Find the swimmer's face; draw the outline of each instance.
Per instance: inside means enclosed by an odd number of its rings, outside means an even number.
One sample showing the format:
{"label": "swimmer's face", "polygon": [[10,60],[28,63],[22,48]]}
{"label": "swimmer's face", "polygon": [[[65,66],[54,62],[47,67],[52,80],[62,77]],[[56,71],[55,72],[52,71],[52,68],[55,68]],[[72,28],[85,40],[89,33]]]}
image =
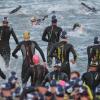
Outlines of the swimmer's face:
{"label": "swimmer's face", "polygon": [[6,22],[4,23],[3,21],[3,26],[8,26],[8,22]]}
{"label": "swimmer's face", "polygon": [[52,22],[52,26],[57,26],[57,22],[53,23],[55,22]]}
{"label": "swimmer's face", "polygon": [[78,25],[75,29],[75,30],[79,30],[80,28]]}

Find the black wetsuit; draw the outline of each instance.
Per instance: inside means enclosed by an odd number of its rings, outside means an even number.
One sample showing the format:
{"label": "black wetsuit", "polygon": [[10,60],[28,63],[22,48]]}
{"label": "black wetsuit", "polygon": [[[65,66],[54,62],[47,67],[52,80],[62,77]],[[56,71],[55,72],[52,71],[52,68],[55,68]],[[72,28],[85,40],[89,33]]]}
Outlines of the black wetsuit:
{"label": "black wetsuit", "polygon": [[48,72],[48,71],[43,65],[37,64],[38,65],[34,65],[29,68],[26,74],[26,76],[24,82],[25,84],[27,82],[30,77],[31,77],[31,84],[34,84],[36,86],[41,85],[42,82],[45,76]]}
{"label": "black wetsuit", "polygon": [[45,77],[42,83],[42,85],[45,85],[46,82],[50,82],[51,80],[55,79],[56,81],[63,80],[67,82],[68,81],[68,77],[67,74],[59,71],[53,71],[49,73],[45,76]]}
{"label": "black wetsuit", "polygon": [[[75,62],[77,57],[77,56],[75,51],[73,45],[66,42],[67,41],[62,41],[57,43],[56,43],[50,51],[50,52],[49,56],[53,57],[54,56],[58,59],[58,63],[60,60],[60,62],[62,65],[61,64],[62,68],[61,66],[63,72],[65,72],[68,76],[70,79],[70,69],[69,56],[69,55],[71,51],[74,57]],[[54,54],[55,50],[56,52],[57,55]]]}
{"label": "black wetsuit", "polygon": [[92,63],[96,63],[96,64],[98,67],[99,72],[100,70],[100,44],[94,44],[96,45],[89,46],[87,47],[88,61],[88,65],[89,67]]}
{"label": "black wetsuit", "polygon": [[12,28],[8,26],[0,26],[0,53],[4,60],[6,65],[9,66],[10,56],[10,47],[9,40],[11,35],[12,35],[16,43],[17,44],[18,44],[18,40],[14,32],[13,28]]}
{"label": "black wetsuit", "polygon": [[94,96],[95,92],[96,87],[100,84],[100,73],[96,71],[90,71],[92,72],[87,72],[82,75],[82,78],[83,82],[87,83],[85,84],[89,86]]}
{"label": "black wetsuit", "polygon": [[50,51],[50,49],[54,43],[59,42],[59,40],[62,30],[63,29],[57,26],[49,26],[47,27],[46,27],[43,33],[42,40],[48,42],[47,53],[47,61],[48,65],[51,65],[52,63],[52,58],[50,57],[48,57],[48,55]]}
{"label": "black wetsuit", "polygon": [[2,71],[0,68],[0,76],[4,79],[6,79],[6,76]]}
{"label": "black wetsuit", "polygon": [[20,43],[19,44],[15,49],[12,54],[13,57],[14,55],[15,59],[17,57],[16,53],[20,50],[21,50],[23,56],[23,60],[22,71],[21,75],[22,79],[22,83],[24,79],[26,77],[25,74],[27,73],[28,69],[30,66],[30,65],[34,65],[33,64],[32,58],[35,53],[35,49],[37,49],[40,53],[44,62],[45,62],[45,59],[44,54],[42,50],[39,46],[35,41],[29,41],[31,40],[27,41],[23,41]]}
{"label": "black wetsuit", "polygon": [[[19,100],[25,100],[26,97],[27,99],[27,94],[33,94],[34,97],[34,93],[37,92],[38,93],[36,88],[32,86],[31,87],[24,89],[21,94]],[[38,100],[38,99],[34,99],[33,97],[33,100]],[[41,99],[39,98],[39,100],[43,100],[45,99]]]}

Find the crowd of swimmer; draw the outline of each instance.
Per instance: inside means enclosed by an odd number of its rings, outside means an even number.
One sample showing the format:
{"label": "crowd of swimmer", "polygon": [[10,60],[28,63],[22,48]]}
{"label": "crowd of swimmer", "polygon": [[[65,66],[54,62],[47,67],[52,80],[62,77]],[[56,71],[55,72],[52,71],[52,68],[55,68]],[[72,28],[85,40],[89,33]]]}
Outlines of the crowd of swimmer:
{"label": "crowd of swimmer", "polygon": [[[75,64],[77,60],[77,55],[73,45],[72,44],[68,42],[68,37],[66,31],[64,31],[61,27],[57,26],[57,20],[56,16],[53,16],[51,22],[52,23],[50,26],[46,27],[43,33],[42,38],[43,41],[48,42],[47,49],[47,64],[45,58],[44,53],[41,48],[36,41],[32,40],[30,40],[30,33],[28,32],[24,32],[23,35],[23,39],[25,39],[21,42],[19,42],[14,31],[12,27],[9,26],[7,18],[5,16],[2,22],[3,26],[0,26],[0,53],[4,60],[7,67],[9,66],[10,57],[10,53],[14,58],[18,59],[17,53],[20,49],[21,50],[23,58],[22,68],[21,75],[22,87],[20,84],[18,77],[16,76],[16,72],[14,71],[11,72],[11,76],[9,77],[7,82],[6,82],[0,86],[0,95],[1,99],[0,100],[3,100],[3,98],[7,100],[100,100],[100,42],[98,41],[98,37],[94,37],[94,45],[89,46],[87,47],[88,61],[88,67],[86,72],[85,72],[81,77],[79,72],[75,71],[71,72],[70,66],[70,62],[73,64]],[[12,35],[17,45],[13,52],[11,53],[9,41],[11,35]],[[43,61],[43,66],[40,62],[40,57],[34,51],[38,50],[41,56]],[[7,78],[4,72],[0,69],[0,75],[3,79]],[[72,27],[74,31],[76,27],[80,27],[80,24],[76,24]],[[69,56],[70,51],[73,55],[73,59],[69,60]],[[52,66],[52,62],[53,56],[55,59],[55,64],[56,65]],[[48,70],[48,68],[52,68],[52,71]],[[34,19],[33,18],[32,23],[34,23]]]}

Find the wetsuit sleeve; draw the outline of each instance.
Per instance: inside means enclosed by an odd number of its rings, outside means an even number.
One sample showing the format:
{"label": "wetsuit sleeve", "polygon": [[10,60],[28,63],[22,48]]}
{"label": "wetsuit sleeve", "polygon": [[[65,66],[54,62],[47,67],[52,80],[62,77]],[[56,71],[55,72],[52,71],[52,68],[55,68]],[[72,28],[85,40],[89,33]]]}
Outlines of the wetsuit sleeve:
{"label": "wetsuit sleeve", "polygon": [[71,51],[73,55],[74,59],[75,62],[77,58],[77,56],[76,52],[73,46],[71,44]]}
{"label": "wetsuit sleeve", "polygon": [[[58,40],[59,40],[60,40],[61,32],[62,32],[62,28],[59,28],[59,33],[57,34]],[[59,42],[59,41],[58,41],[58,42]]]}
{"label": "wetsuit sleeve", "polygon": [[21,44],[19,44],[19,46],[18,44],[12,53],[12,56],[16,58],[17,55],[16,54],[20,49],[21,48]]}
{"label": "wetsuit sleeve", "polygon": [[41,55],[44,62],[46,62],[44,54],[42,50],[36,42],[35,41],[36,48],[39,52]]}
{"label": "wetsuit sleeve", "polygon": [[46,74],[46,75],[42,83],[43,86],[45,86],[45,83],[50,81],[50,73]]}
{"label": "wetsuit sleeve", "polygon": [[42,38],[43,41],[49,42],[49,41],[46,37],[48,33],[47,30],[47,28],[46,28],[43,33]]}
{"label": "wetsuit sleeve", "polygon": [[88,61],[88,66],[89,66],[91,62],[91,58],[90,51],[91,47],[89,46],[88,45],[87,49]]}
{"label": "wetsuit sleeve", "polygon": [[0,76],[4,79],[6,79],[6,76],[1,70],[0,68]]}
{"label": "wetsuit sleeve", "polygon": [[64,73],[63,72],[64,75],[63,80],[67,82],[68,80],[68,75]]}
{"label": "wetsuit sleeve", "polygon": [[18,43],[19,45],[18,39],[12,27],[11,29],[11,33],[17,45]]}

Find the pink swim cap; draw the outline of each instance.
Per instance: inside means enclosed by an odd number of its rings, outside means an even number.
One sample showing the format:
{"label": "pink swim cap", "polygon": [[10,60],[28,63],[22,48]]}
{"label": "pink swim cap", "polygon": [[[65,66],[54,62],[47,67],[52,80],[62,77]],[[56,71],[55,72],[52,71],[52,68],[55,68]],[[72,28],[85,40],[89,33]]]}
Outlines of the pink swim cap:
{"label": "pink swim cap", "polygon": [[39,56],[36,54],[34,55],[33,55],[32,59],[34,63],[35,64],[39,64],[40,60]]}
{"label": "pink swim cap", "polygon": [[58,84],[64,87],[65,85],[65,81],[61,80],[59,80]]}

